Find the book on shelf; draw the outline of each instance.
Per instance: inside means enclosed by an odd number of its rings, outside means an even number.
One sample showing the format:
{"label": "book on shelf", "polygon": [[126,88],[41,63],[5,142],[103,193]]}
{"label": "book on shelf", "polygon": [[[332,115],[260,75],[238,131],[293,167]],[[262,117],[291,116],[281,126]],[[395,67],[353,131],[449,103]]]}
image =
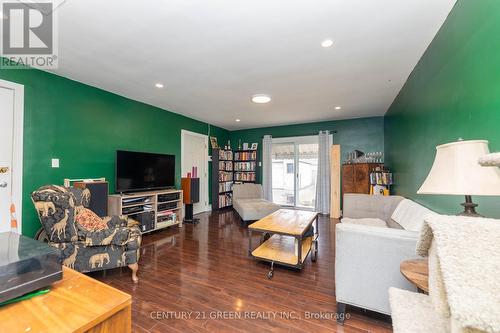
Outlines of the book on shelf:
{"label": "book on shelf", "polygon": [[223,183],[219,183],[219,192],[225,192],[232,191],[232,182],[221,182]]}
{"label": "book on shelf", "polygon": [[177,215],[178,214],[174,213],[173,214],[161,216],[158,216],[157,219],[158,223],[172,222],[173,223],[177,222]]}
{"label": "book on shelf", "polygon": [[250,181],[252,182],[256,180],[256,177],[255,172],[235,172],[234,177],[234,181]]}
{"label": "book on shelf", "polygon": [[370,183],[373,185],[391,185],[393,184],[392,173],[390,172],[374,172],[370,173]]}
{"label": "book on shelf", "polygon": [[233,159],[233,152],[230,150],[219,150],[219,160],[223,160],[232,161]]}
{"label": "book on shelf", "polygon": [[235,152],[235,161],[243,161],[256,160],[257,158],[257,151],[241,151],[239,152]]}
{"label": "book on shelf", "polygon": [[233,171],[233,162],[231,161],[219,161],[219,170],[224,171]]}
{"label": "book on shelf", "polygon": [[232,172],[224,171],[219,171],[219,181],[221,182],[232,181],[233,179],[233,174]]}
{"label": "book on shelf", "polygon": [[256,167],[256,162],[235,162],[234,165],[234,171],[255,171]]}
{"label": "book on shelf", "polygon": [[222,208],[227,207],[232,205],[232,195],[231,193],[228,193],[224,194],[220,194],[219,197],[219,206],[217,207]]}
{"label": "book on shelf", "polygon": [[175,212],[171,210],[167,210],[163,211],[159,211],[157,214],[158,217],[163,216],[170,216],[174,214],[175,214]]}

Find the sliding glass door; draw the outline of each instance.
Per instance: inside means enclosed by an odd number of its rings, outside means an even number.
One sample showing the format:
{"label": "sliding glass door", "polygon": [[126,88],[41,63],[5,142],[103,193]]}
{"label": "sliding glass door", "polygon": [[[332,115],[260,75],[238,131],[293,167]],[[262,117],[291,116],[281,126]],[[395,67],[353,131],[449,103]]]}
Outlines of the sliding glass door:
{"label": "sliding glass door", "polygon": [[273,143],[272,154],[272,181],[273,201],[279,205],[288,206],[295,206],[295,147],[293,143]]}
{"label": "sliding glass door", "polygon": [[316,139],[316,143],[296,144],[298,167],[296,193],[297,193],[296,206],[303,208],[315,208],[317,174],[318,164],[318,147],[317,136]]}
{"label": "sliding glass door", "polygon": [[273,201],[278,204],[285,206],[295,207],[309,209],[313,209],[315,205],[318,158],[318,136],[303,137],[283,138],[273,139],[272,158],[272,175]]}

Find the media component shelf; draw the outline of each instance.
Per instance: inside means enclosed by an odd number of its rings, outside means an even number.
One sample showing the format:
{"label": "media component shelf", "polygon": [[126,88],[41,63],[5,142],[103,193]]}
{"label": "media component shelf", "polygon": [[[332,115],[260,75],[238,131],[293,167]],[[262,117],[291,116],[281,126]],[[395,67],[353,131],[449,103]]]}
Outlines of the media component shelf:
{"label": "media component shelf", "polygon": [[160,191],[153,191],[136,193],[120,194],[110,195],[108,201],[108,210],[110,215],[124,215],[139,222],[142,234],[176,225],[182,228],[183,208],[183,190],[162,190]]}

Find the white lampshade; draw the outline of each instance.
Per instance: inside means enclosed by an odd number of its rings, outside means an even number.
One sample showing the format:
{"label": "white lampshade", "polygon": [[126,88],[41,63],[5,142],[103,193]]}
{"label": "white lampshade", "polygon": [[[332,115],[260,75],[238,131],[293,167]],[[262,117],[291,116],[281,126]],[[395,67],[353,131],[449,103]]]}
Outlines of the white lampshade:
{"label": "white lampshade", "polygon": [[494,166],[486,167],[479,165],[479,158],[489,153],[488,141],[484,140],[471,140],[469,141],[459,141],[442,145],[436,147],[436,156],[432,167],[426,179],[418,191],[417,194],[432,194],[465,195],[494,196],[500,195],[500,168]]}

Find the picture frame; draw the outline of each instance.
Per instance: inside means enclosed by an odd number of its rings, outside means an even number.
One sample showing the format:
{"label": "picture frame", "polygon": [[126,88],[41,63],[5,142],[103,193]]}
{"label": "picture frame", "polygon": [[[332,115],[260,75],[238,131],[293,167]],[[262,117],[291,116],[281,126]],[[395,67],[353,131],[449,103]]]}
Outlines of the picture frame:
{"label": "picture frame", "polygon": [[257,150],[258,148],[258,143],[252,143],[251,148],[251,150]]}
{"label": "picture frame", "polygon": [[219,148],[218,144],[217,139],[216,137],[210,137],[211,148],[214,149],[215,149]]}
{"label": "picture frame", "polygon": [[248,143],[244,142],[246,143],[243,143],[243,150],[248,150]]}

